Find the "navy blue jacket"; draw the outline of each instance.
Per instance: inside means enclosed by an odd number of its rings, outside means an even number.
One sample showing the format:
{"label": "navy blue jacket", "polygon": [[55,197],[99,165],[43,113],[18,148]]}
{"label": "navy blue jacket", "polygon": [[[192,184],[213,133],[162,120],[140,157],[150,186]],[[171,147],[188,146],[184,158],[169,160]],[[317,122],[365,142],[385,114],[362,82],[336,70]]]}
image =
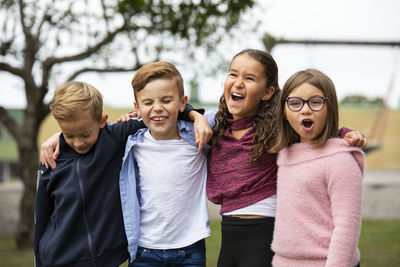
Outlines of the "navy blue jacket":
{"label": "navy blue jacket", "polygon": [[145,127],[142,121],[131,120],[127,123],[118,123],[106,126],[100,130],[97,142],[87,154],[78,154],[67,144],[62,134],[60,136],[60,155],[57,161],[57,168],[53,169],[40,166],[38,173],[38,187],[35,208],[35,225],[34,248],[36,266],[69,266],[73,267],[88,266],[117,266],[122,263],[128,258],[127,243],[123,222],[119,190],[119,174],[127,137],[141,128]]}

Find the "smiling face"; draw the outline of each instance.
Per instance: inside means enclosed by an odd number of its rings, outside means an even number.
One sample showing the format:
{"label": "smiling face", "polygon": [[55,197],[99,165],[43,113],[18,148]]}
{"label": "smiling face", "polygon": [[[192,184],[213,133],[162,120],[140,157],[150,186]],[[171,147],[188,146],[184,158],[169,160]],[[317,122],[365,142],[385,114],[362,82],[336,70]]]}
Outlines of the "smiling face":
{"label": "smiling face", "polygon": [[[291,111],[285,103],[285,110],[286,118],[293,129],[300,137],[300,142],[311,143],[321,134],[324,129],[326,125],[327,117],[327,106],[325,105],[322,110],[318,111],[312,111],[306,103],[305,103],[301,110],[297,112]],[[304,83],[294,89],[289,95],[289,97],[298,97],[304,100],[308,100],[312,97],[324,97],[323,92],[318,88],[308,83]]]}
{"label": "smiling face", "polygon": [[274,87],[267,88],[267,77],[266,77],[263,65],[253,58],[245,54],[235,57],[232,61],[224,85],[224,97],[230,114],[232,115],[233,119],[238,119],[250,116],[256,114],[261,101],[268,100],[272,97],[274,91]]}
{"label": "smiling face", "polygon": [[88,153],[97,141],[100,129],[104,127],[106,123],[107,119],[107,115],[103,115],[101,120],[99,121],[94,120],[93,116],[91,111],[87,110],[72,119],[64,120],[57,119],[57,121],[62,131],[64,138],[69,146],[74,149],[77,153],[82,154]]}
{"label": "smiling face", "polygon": [[149,81],[142,90],[136,92],[136,96],[135,107],[138,111],[138,115],[141,116],[145,124],[149,129],[150,132],[154,139],[159,140],[180,139],[177,126],[177,120],[179,111],[183,111],[187,102],[187,97],[185,96],[180,97],[177,82],[175,78],[161,79],[162,78]]}

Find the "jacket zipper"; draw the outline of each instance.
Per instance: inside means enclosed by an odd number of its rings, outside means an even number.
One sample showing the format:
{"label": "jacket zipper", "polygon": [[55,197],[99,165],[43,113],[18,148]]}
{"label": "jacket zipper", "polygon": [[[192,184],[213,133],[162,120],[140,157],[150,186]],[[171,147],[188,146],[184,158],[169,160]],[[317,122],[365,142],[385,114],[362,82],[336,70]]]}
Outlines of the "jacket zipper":
{"label": "jacket zipper", "polygon": [[86,207],[86,203],[83,185],[82,180],[80,164],[80,159],[78,159],[77,162],[77,176],[79,184],[81,196],[83,204],[83,218],[87,234],[88,243],[90,254],[92,258],[93,264],[93,266],[96,266],[96,263],[94,255],[93,245],[92,238],[90,233],[89,228],[87,217],[85,209]]}

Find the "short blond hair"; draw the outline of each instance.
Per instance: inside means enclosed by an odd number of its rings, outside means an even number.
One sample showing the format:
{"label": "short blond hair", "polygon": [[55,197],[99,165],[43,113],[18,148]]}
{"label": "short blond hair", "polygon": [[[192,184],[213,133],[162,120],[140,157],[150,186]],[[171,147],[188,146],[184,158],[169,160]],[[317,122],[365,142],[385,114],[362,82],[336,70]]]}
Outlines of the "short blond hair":
{"label": "short blond hair", "polygon": [[76,118],[80,114],[84,111],[90,111],[92,115],[94,120],[100,121],[102,117],[103,105],[103,98],[100,92],[93,86],[87,83],[77,81],[73,81],[67,83],[56,89],[53,99],[50,105],[50,107],[53,117],[57,120],[68,120]]}
{"label": "short blond hair", "polygon": [[143,65],[134,75],[131,83],[134,93],[135,99],[137,99],[136,94],[140,91],[150,82],[157,79],[175,79],[177,83],[179,94],[180,97],[184,96],[184,90],[183,79],[180,73],[175,66],[171,63],[163,61],[154,62]]}

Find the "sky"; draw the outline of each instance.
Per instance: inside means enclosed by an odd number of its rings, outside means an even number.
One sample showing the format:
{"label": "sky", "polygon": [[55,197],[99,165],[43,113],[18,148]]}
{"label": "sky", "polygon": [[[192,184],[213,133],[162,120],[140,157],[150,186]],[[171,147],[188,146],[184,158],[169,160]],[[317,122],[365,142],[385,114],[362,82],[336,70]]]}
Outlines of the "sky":
{"label": "sky", "polygon": [[[293,39],[350,40],[359,41],[400,41],[400,1],[396,0],[265,0],[258,0],[259,7],[246,14],[240,27],[234,31],[234,38],[225,41],[218,49],[228,62],[240,50],[247,48],[265,49],[260,38],[265,31],[278,38]],[[299,70],[311,67],[319,69],[331,77],[336,87],[339,100],[348,95],[361,94],[369,98],[381,97],[386,99],[390,81],[394,82],[394,86],[389,98],[389,105],[394,108],[400,108],[400,47],[372,46],[292,45],[277,45],[271,52],[279,67],[279,83],[282,88],[289,76]],[[94,74],[86,74],[79,77],[80,80],[91,83],[102,92],[105,105],[116,107],[133,107],[133,94],[130,84],[132,73],[102,75]],[[227,62],[226,69],[214,76],[207,71],[196,73],[181,66],[178,66],[186,82],[184,87],[189,88],[188,77],[197,76],[199,83],[200,101],[210,103],[217,102],[223,90],[223,84],[228,66]],[[0,99],[0,105],[10,108],[19,108],[25,106],[25,99],[24,92],[10,76],[0,72],[0,79],[3,95]],[[208,59],[201,63],[206,70],[210,64]],[[260,24],[253,18],[260,18]]]}

